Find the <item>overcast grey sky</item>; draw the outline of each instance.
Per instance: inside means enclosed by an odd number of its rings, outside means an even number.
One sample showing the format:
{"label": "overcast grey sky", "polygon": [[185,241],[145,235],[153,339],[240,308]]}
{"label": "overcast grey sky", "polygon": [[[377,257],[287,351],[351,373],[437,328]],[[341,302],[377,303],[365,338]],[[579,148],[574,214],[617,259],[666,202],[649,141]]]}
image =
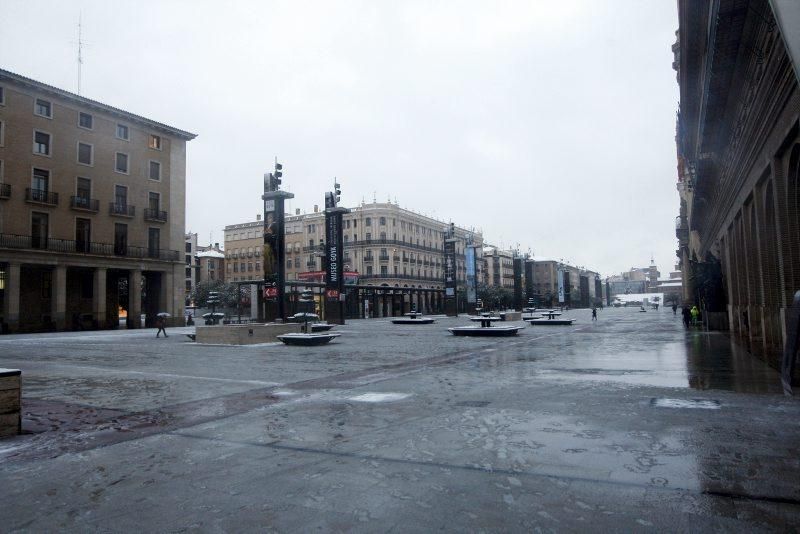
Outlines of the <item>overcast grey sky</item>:
{"label": "overcast grey sky", "polygon": [[69,90],[77,90],[77,22],[81,12],[85,40],[82,95],[199,134],[188,148],[186,229],[200,233],[200,242],[222,241],[223,226],[252,220],[261,208],[262,177],[277,156],[284,165],[284,185],[297,195],[289,207],[310,211],[338,176],[342,184],[344,205],[396,198],[401,206],[482,231],[488,242],[532,250],[535,256],[566,259],[606,275],[649,263],[652,252],[664,276],[675,263],[674,219],[678,210],[674,132],[678,92],[670,54],[677,22],[675,0],[497,1],[320,1],[58,1],[0,0],[0,67]]}

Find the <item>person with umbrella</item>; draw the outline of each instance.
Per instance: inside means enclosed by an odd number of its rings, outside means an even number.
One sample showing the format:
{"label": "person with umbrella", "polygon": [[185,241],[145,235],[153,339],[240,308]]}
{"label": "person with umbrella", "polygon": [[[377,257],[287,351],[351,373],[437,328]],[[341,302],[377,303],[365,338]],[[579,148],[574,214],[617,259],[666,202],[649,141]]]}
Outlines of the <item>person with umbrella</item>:
{"label": "person with umbrella", "polygon": [[155,323],[158,329],[157,334],[157,339],[159,337],[161,332],[163,331],[165,338],[168,337],[165,328],[165,318],[170,315],[162,311],[162,313],[157,314]]}

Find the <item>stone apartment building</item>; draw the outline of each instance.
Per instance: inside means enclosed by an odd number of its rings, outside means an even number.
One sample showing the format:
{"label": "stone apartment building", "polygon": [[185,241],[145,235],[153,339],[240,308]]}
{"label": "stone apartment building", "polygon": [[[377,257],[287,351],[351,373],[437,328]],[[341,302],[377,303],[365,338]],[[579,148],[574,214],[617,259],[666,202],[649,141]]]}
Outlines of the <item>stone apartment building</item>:
{"label": "stone apartment building", "polygon": [[170,313],[174,320],[182,318],[184,302],[182,247],[184,243],[186,143],[196,135],[1,69],[0,69],[0,324],[5,332],[118,327],[120,311],[127,313],[127,327],[138,328],[140,314]]}
{"label": "stone apartment building", "polygon": [[654,292],[659,285],[660,272],[652,259],[650,266],[638,268],[632,267],[629,271],[623,272],[618,275],[610,276],[605,280],[611,296],[624,294],[637,294],[641,293]]}
{"label": "stone apartment building", "polygon": [[559,306],[558,283],[558,273],[560,269],[563,273],[564,279],[564,301],[563,305],[573,307],[587,307],[598,304],[602,299],[602,285],[598,273],[584,268],[573,266],[556,260],[542,259],[535,260],[533,269],[534,273],[534,298],[539,305],[548,306]]}
{"label": "stone apartment building", "polygon": [[261,260],[264,242],[263,237],[263,225],[262,216],[257,214],[254,221],[240,224],[227,225],[224,229],[225,279],[230,282],[253,281],[263,280],[263,273]]}
{"label": "stone apartment building", "polygon": [[701,307],[704,324],[711,329],[732,329],[751,349],[777,368],[787,340],[789,310],[795,293],[800,287],[800,89],[800,42],[797,38],[800,3],[772,0],[717,0],[712,2],[678,1],[679,29],[673,50],[681,100],[676,132],[680,205],[676,228],[685,302]]}
{"label": "stone apartment building", "polygon": [[[443,237],[448,227],[447,223],[404,209],[393,203],[361,203],[343,217],[344,260],[346,272],[358,272],[358,284],[366,285],[434,289],[443,289]],[[324,275],[323,248],[325,241],[325,213],[316,207],[312,213],[287,215],[285,221],[286,243],[286,280],[322,281]],[[263,223],[259,214],[254,222],[225,226],[226,275],[230,281],[260,280],[261,275],[261,255]],[[479,257],[482,246],[482,236],[467,229],[456,227],[457,279],[463,284],[466,279],[465,248],[470,239],[477,248]],[[481,263],[480,256],[477,261],[480,280]]]}
{"label": "stone apartment building", "polygon": [[514,285],[514,271],[513,266],[514,252],[502,250],[496,247],[483,247],[483,260],[484,268],[482,282],[488,286],[496,286],[513,289]]}
{"label": "stone apartment building", "polygon": [[225,255],[223,250],[219,248],[219,244],[215,242],[214,246],[200,247],[195,256],[195,263],[197,283],[201,283],[213,281],[225,281]]}
{"label": "stone apartment building", "polygon": [[198,247],[198,238],[197,233],[190,232],[185,234],[184,268],[185,272],[185,283],[184,287],[185,295],[185,306],[191,305],[191,294],[197,282],[197,270],[195,267],[195,257]]}

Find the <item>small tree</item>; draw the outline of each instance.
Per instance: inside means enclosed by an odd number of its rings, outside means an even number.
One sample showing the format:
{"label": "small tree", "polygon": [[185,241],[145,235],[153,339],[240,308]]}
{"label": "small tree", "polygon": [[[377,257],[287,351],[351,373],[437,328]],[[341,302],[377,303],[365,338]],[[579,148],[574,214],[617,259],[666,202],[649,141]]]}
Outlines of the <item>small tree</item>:
{"label": "small tree", "polygon": [[219,280],[213,280],[196,284],[192,292],[191,297],[194,301],[196,306],[204,308],[207,307],[208,296],[209,292],[217,292],[219,297],[219,303],[221,307],[236,307],[239,301],[238,288],[236,284],[226,283]]}
{"label": "small tree", "polygon": [[482,300],[484,307],[490,309],[507,308],[511,306],[513,302],[513,293],[510,289],[497,286],[492,286],[484,284],[481,284],[478,289],[478,297]]}

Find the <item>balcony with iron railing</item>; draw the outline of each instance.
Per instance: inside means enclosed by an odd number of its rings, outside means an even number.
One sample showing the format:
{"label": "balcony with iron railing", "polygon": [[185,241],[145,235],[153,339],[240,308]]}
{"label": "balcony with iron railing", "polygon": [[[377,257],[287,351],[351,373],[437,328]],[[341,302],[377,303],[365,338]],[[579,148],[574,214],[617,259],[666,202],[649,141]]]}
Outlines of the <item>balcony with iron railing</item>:
{"label": "balcony with iron railing", "polygon": [[6,199],[10,198],[11,194],[11,186],[10,184],[0,183],[0,199]]}
{"label": "balcony with iron railing", "polygon": [[390,258],[391,257],[387,254],[383,254],[379,255],[379,261],[384,262],[388,262]]}
{"label": "balcony with iron railing", "polygon": [[86,211],[95,213],[99,211],[99,200],[83,196],[74,196],[74,195],[70,197],[70,208],[81,211]]}
{"label": "balcony with iron railing", "polygon": [[0,248],[23,250],[33,250],[67,254],[81,254],[99,256],[107,256],[126,257],[138,259],[154,259],[166,261],[179,261],[180,255],[179,251],[175,250],[160,249],[149,247],[130,246],[119,243],[111,244],[80,240],[69,240],[53,238],[48,238],[41,236],[30,236],[11,234],[0,234]]}
{"label": "balcony with iron railing", "polygon": [[109,214],[113,216],[130,217],[135,217],[135,206],[114,202],[109,202]]}
{"label": "balcony with iron railing", "polygon": [[392,239],[375,239],[371,238],[369,239],[365,239],[361,241],[356,241],[345,243],[345,247],[366,246],[373,246],[386,245],[404,247],[416,250],[443,253],[443,247],[434,247],[416,244],[408,242]]}
{"label": "balcony with iron railing", "polygon": [[25,200],[28,202],[56,206],[58,203],[58,193],[52,192],[46,190],[26,188],[26,195]]}
{"label": "balcony with iron railing", "polygon": [[376,274],[360,274],[358,279],[390,279],[409,280],[424,281],[442,283],[443,281],[441,277],[435,277],[418,275],[400,274]]}
{"label": "balcony with iron railing", "polygon": [[399,255],[394,255],[393,257],[393,261],[398,262],[399,262],[401,258],[400,257]]}
{"label": "balcony with iron railing", "polygon": [[363,257],[363,261],[366,263],[370,263],[374,262],[374,256],[370,255],[367,255]]}
{"label": "balcony with iron railing", "polygon": [[167,222],[167,212],[161,210],[146,208],[148,209],[144,209],[144,219],[148,221],[157,222]]}

